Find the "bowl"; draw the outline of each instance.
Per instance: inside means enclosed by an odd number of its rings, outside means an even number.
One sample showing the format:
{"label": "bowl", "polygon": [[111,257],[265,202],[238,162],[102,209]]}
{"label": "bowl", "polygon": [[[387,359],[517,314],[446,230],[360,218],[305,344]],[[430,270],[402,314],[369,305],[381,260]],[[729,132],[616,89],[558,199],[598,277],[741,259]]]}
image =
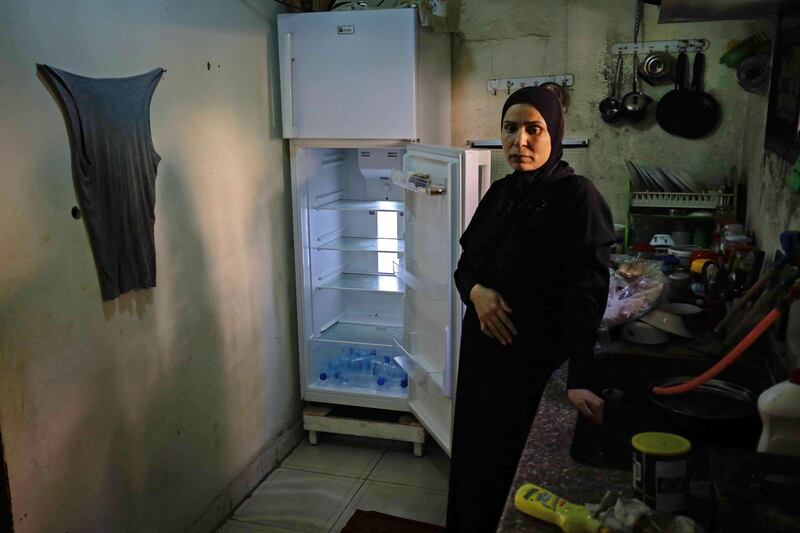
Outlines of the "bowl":
{"label": "bowl", "polygon": [[656,309],[640,318],[641,321],[654,327],[672,334],[687,338],[693,337],[680,316],[658,309]]}
{"label": "bowl", "polygon": [[658,307],[658,310],[673,314],[679,316],[683,321],[685,326],[691,331],[696,331],[701,330],[705,326],[704,321],[704,309],[695,305],[686,303],[673,302],[664,304]]}
{"label": "bowl", "polygon": [[669,340],[669,334],[662,330],[645,323],[638,320],[625,323],[621,327],[621,336],[624,340],[640,344],[654,345],[667,343]]}

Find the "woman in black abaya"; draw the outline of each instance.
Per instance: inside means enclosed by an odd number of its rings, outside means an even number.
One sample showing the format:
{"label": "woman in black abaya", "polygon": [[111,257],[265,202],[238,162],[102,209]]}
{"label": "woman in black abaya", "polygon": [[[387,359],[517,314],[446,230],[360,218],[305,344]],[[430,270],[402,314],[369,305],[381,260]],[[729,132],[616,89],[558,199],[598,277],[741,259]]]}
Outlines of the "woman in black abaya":
{"label": "woman in black abaya", "polygon": [[601,194],[587,178],[578,175],[561,159],[564,128],[563,110],[556,96],[544,88],[528,87],[515,92],[506,101],[501,118],[503,153],[514,172],[493,184],[481,202],[461,239],[462,255],[455,273],[456,285],[467,307],[462,330],[446,530],[456,533],[495,531],[545,385],[553,371],[569,358],[568,401],[585,416],[601,422],[603,401],[589,390],[588,375],[597,331],[606,303],[608,287],[608,257],[615,237],[610,211]]}

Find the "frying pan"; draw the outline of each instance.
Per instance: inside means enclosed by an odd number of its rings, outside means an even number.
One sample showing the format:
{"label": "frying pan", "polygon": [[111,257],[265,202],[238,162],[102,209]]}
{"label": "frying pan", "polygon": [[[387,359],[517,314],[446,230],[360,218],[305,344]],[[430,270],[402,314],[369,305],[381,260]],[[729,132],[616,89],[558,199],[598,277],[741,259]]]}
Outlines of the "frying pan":
{"label": "frying pan", "polygon": [[694,94],[683,87],[687,61],[687,56],[685,52],[681,52],[677,59],[675,73],[675,88],[663,96],[657,105],[656,114],[657,121],[663,130],[673,135],[684,136],[684,132],[688,130],[687,124],[693,120],[692,114],[694,105]]}
{"label": "frying pan", "polygon": [[702,80],[704,72],[705,58],[703,52],[698,52],[695,56],[693,64],[692,89],[692,93],[694,102],[693,107],[693,119],[686,124],[687,128],[684,133],[685,137],[692,139],[703,137],[713,130],[720,118],[720,110],[718,102],[709,94],[702,90]]}

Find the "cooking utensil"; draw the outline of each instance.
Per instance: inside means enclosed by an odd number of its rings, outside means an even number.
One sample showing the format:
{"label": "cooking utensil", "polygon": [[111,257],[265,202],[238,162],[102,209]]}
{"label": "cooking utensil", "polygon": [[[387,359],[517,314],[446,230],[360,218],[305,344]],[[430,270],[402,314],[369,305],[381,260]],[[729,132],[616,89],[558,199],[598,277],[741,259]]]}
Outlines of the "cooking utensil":
{"label": "cooking utensil", "polygon": [[626,115],[631,122],[639,122],[645,118],[649,104],[652,102],[652,98],[639,89],[638,84],[638,75],[636,71],[638,60],[638,55],[634,52],[633,57],[633,78],[632,91],[626,94],[623,99],[623,104]]}
{"label": "cooking utensil", "polygon": [[702,80],[704,71],[705,57],[702,52],[697,52],[694,59],[693,65],[692,88],[692,120],[686,123],[687,128],[684,132],[684,137],[692,139],[703,137],[712,131],[718,123],[720,118],[720,108],[718,103],[714,97],[702,90]]}
{"label": "cooking utensil", "polygon": [[691,119],[691,107],[693,99],[692,92],[684,88],[685,75],[687,56],[685,52],[681,52],[677,59],[675,71],[675,86],[673,90],[665,94],[658,103],[656,111],[656,117],[659,124],[664,131],[673,135],[682,136],[687,124]]}
{"label": "cooking utensil", "polygon": [[615,71],[609,96],[602,100],[599,105],[599,109],[601,114],[601,118],[607,123],[611,123],[616,121],[623,115],[624,111],[622,102],[618,97],[618,85],[621,72],[622,62],[622,53],[620,52],[618,56]]}
{"label": "cooking utensil", "polygon": [[672,413],[696,419],[734,419],[756,415],[756,396],[747,388],[727,381],[712,379],[686,393],[675,395],[658,395],[653,392],[653,387],[673,387],[687,383],[692,378],[685,376],[663,379],[654,383],[648,388],[650,401]]}
{"label": "cooking utensil", "polygon": [[[646,116],[647,108],[652,101],[650,97],[640,90],[638,86],[638,54],[634,51],[633,58],[633,69],[632,74],[633,78],[632,91],[626,94],[622,100],[626,115],[631,122],[639,122]],[[634,44],[638,43],[639,28],[642,14],[643,4],[640,0],[637,4],[635,23]]]}
{"label": "cooking utensil", "polygon": [[675,61],[671,55],[665,52],[654,52],[647,55],[639,67],[639,74],[643,80],[652,85],[658,85],[670,79],[672,75]]}
{"label": "cooking utensil", "polygon": [[740,63],[736,70],[737,83],[746,91],[758,94],[763,94],[767,92],[769,86],[770,76],[770,57],[766,54],[757,54],[746,59]]}

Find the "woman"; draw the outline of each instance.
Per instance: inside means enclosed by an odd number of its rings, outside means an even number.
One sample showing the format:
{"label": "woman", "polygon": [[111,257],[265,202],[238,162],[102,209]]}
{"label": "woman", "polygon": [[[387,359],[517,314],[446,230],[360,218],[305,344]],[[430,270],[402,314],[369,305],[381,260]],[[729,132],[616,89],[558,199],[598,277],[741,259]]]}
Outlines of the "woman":
{"label": "woman", "polygon": [[615,238],[610,210],[590,180],[577,175],[562,158],[563,110],[555,95],[544,88],[528,87],[515,92],[506,100],[501,118],[503,153],[514,172],[493,184],[479,205],[460,242],[463,250],[454,279],[467,308],[463,323],[456,402],[447,522],[448,531],[460,533],[495,531],[544,388],[552,372],[569,358],[568,401],[594,422],[601,422],[603,401],[589,390],[589,372],[597,330],[606,304],[608,285],[608,257]]}

